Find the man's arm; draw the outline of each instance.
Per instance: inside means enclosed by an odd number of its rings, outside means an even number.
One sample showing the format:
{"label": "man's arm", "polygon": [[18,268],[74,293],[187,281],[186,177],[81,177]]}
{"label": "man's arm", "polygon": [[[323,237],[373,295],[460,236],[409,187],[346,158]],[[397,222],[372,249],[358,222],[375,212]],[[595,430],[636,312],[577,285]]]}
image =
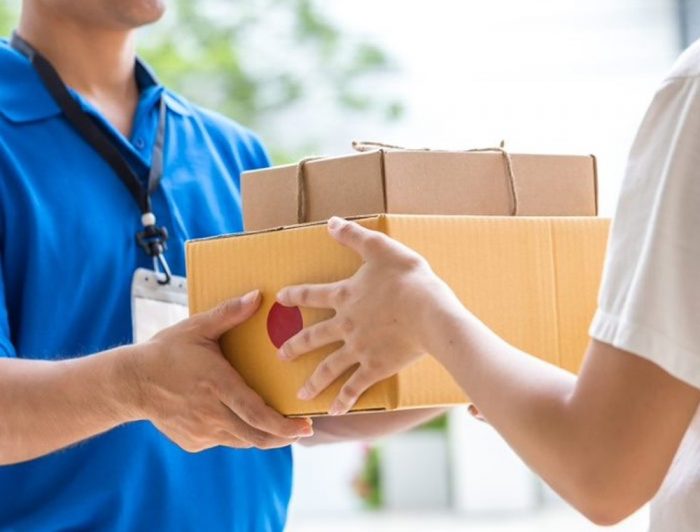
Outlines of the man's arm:
{"label": "man's arm", "polygon": [[162,432],[185,450],[193,452],[220,445],[242,448],[252,447],[269,448],[287,445],[313,433],[308,421],[286,419],[269,407],[243,381],[221,354],[218,344],[219,336],[252,315],[259,305],[259,294],[253,294],[229,301],[209,312],[197,315],[163,331],[144,344],[124,347],[86,357],[60,361],[40,361],[10,358],[0,359],[0,465],[20,462],[41,456],[103,432],[120,424],[137,420],[149,420]]}
{"label": "man's arm", "polygon": [[76,359],[57,362],[6,358],[0,359],[0,444],[0,465],[15,463],[40,456],[103,432],[117,425],[137,419],[133,405],[134,385],[123,378],[125,360],[130,356],[131,347],[125,347],[97,355]]}

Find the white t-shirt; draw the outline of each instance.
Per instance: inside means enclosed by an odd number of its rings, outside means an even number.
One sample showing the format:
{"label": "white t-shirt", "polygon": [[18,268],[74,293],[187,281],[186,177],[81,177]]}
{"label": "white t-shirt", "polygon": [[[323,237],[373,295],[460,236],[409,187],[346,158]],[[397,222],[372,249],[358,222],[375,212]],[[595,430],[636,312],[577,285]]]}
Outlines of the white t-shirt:
{"label": "white t-shirt", "polygon": [[[612,230],[598,310],[590,329],[593,338],[648,359],[679,379],[700,389],[700,40],[682,54],[657,92],[642,123],[630,153],[627,170]],[[657,532],[696,532],[700,530],[700,409],[689,428],[664,483],[652,502],[650,530]]]}

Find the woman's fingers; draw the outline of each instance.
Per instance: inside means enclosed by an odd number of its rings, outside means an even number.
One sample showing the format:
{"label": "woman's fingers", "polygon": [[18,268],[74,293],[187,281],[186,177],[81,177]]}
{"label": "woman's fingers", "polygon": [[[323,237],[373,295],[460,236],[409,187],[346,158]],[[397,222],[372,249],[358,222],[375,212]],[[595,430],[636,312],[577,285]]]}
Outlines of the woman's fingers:
{"label": "woman's fingers", "polygon": [[483,422],[488,423],[488,422],[477,407],[472,403],[467,404],[467,409],[470,415],[477,420]]}
{"label": "woman's fingers", "polygon": [[357,362],[345,347],[341,348],[327,356],[317,367],[312,375],[298,392],[298,398],[304,400],[309,400],[314,398],[329,386]]}
{"label": "woman's fingers", "polygon": [[304,329],[288,340],[283,344],[279,350],[279,355],[282,360],[293,360],[300,356],[332,343],[340,341],[342,336],[342,332],[336,319],[331,319],[313,325]]}
{"label": "woman's fingers", "polygon": [[373,378],[369,372],[361,365],[350,377],[342,387],[338,395],[329,410],[329,414],[334,416],[346,414],[355,404],[360,397],[367,389],[378,381],[378,379]]}
{"label": "woman's fingers", "polygon": [[291,307],[295,306],[302,307],[327,309],[334,308],[336,293],[341,286],[341,282],[336,283],[322,284],[308,284],[284,287],[277,295],[277,301],[283,305]]}
{"label": "woman's fingers", "polygon": [[328,229],[331,235],[336,241],[354,251],[358,254],[366,261],[370,261],[392,248],[392,240],[383,233],[365,228],[354,222],[348,221],[338,217],[332,217],[328,223]]}

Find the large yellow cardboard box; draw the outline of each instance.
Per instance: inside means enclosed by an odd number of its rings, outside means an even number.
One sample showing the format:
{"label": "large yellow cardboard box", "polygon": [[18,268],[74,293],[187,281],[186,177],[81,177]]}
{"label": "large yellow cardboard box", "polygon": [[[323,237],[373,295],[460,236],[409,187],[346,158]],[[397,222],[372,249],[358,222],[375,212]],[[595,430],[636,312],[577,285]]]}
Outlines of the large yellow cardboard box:
{"label": "large yellow cardboard box", "polygon": [[[591,217],[501,217],[380,215],[360,219],[362,225],[388,234],[426,256],[436,273],[451,286],[466,306],[496,332],[517,347],[571,371],[577,371],[588,341],[587,328],[594,313],[608,231],[608,220]],[[264,296],[260,310],[251,320],[226,334],[222,340],[223,351],[232,364],[267,403],[285,415],[314,415],[326,413],[340,386],[340,381],[313,401],[299,401],[295,394],[322,358],[337,346],[324,348],[291,363],[278,360],[276,344],[301,327],[329,317],[328,311],[284,309],[275,304],[275,295],[284,285],[336,281],[350,276],[360,265],[359,258],[333,241],[323,224],[315,224],[194,241],[187,243],[187,263],[191,313],[204,311],[231,297],[259,288]],[[374,386],[363,395],[354,411],[386,410],[456,404],[466,399],[459,387],[437,361],[428,355],[398,375]]]}

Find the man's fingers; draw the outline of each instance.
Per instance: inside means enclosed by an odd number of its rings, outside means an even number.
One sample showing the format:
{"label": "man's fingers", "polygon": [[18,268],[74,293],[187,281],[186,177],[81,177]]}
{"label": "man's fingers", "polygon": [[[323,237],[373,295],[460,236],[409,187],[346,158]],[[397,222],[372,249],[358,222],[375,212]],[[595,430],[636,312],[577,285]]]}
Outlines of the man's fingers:
{"label": "man's fingers", "polygon": [[270,434],[266,432],[250,426],[222,403],[220,406],[219,429],[215,431],[214,436],[212,440],[214,445],[221,445],[236,448],[248,448],[253,447],[266,449],[286,446],[296,442],[299,438],[285,438]]}
{"label": "man's fingers", "polygon": [[338,292],[340,291],[342,296],[343,287],[341,282],[336,283],[322,284],[311,284],[291,286],[282,289],[277,295],[277,301],[283,305],[293,307],[295,306],[313,308],[320,308],[324,309],[333,308],[337,301],[339,296]]}
{"label": "man's fingers", "polygon": [[318,366],[312,375],[298,392],[298,398],[304,400],[309,400],[315,397],[329,386],[351,367],[357,363],[350,355],[349,351],[343,347],[327,356]]}
{"label": "man's fingers", "polygon": [[304,329],[288,340],[282,345],[279,351],[280,358],[287,360],[292,360],[304,354],[327,345],[341,340],[342,331],[337,319],[333,318],[313,325]]}
{"label": "man's fingers", "polygon": [[306,419],[294,419],[286,418],[264,403],[261,399],[250,406],[243,406],[237,414],[243,421],[252,427],[259,430],[282,438],[293,439],[304,437],[309,437],[313,435],[313,430],[310,421]]}
{"label": "man's fingers", "polygon": [[237,325],[245,321],[252,316],[257,309],[260,303],[260,294],[259,290],[254,290],[238,298],[231,299],[206,312],[200,314],[194,317],[202,335],[208,339],[213,341],[218,339],[222,335]]}
{"label": "man's fingers", "polygon": [[[231,431],[229,438],[235,448],[235,440],[243,443],[242,447],[253,447],[261,449],[269,449],[283,447],[290,445],[298,441],[299,437],[289,438],[285,438],[273,435],[259,429],[252,427],[236,416],[232,414]],[[227,444],[222,442],[223,446]]]}
{"label": "man's fingers", "polygon": [[231,367],[231,373],[227,372],[226,383],[220,387],[220,400],[237,416],[248,425],[263,432],[283,438],[292,439],[310,436],[314,433],[309,419],[294,419],[286,418],[265,403],[260,396],[247,386],[241,377]]}
{"label": "man's fingers", "polygon": [[341,244],[351,249],[357,253],[366,261],[370,260],[385,251],[391,248],[391,241],[387,236],[382,233],[365,228],[354,222],[348,221],[338,217],[332,217],[328,223],[328,230],[332,237]]}
{"label": "man's fingers", "polygon": [[363,369],[361,365],[350,377],[342,387],[338,395],[329,410],[329,414],[335,416],[345,414],[351,409],[360,397],[374,382]]}
{"label": "man's fingers", "polygon": [[244,449],[253,447],[253,444],[226,430],[221,430],[217,435],[216,439],[217,445],[229,447],[233,448]]}

